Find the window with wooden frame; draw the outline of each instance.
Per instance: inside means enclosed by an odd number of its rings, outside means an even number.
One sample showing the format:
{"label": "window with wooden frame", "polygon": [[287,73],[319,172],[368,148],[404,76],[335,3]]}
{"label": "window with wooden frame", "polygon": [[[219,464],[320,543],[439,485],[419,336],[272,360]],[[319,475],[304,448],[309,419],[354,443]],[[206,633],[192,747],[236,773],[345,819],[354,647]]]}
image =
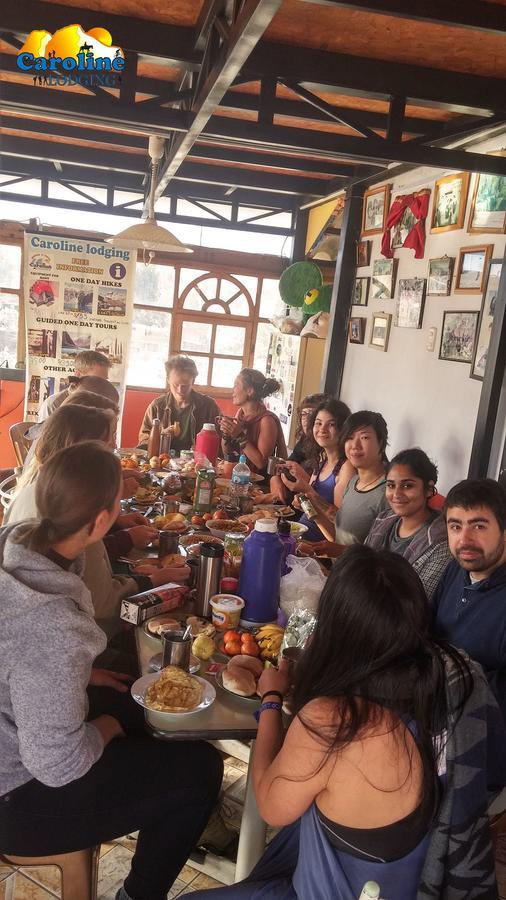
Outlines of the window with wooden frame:
{"label": "window with wooden frame", "polygon": [[19,246],[1,243],[0,248],[0,365],[14,368],[18,359],[18,335],[20,315],[21,269],[21,250]]}
{"label": "window with wooden frame", "polygon": [[243,366],[252,366],[265,371],[271,328],[269,321],[274,315],[283,315],[285,308],[279,296],[278,279],[237,266],[231,272],[218,265],[191,267],[183,263],[171,264],[163,262],[146,267],[139,263],[137,267],[132,334],[127,379],[128,386],[165,389],[164,363],[169,354],[183,353],[194,359],[198,369],[196,384],[215,396],[230,395],[234,379]]}

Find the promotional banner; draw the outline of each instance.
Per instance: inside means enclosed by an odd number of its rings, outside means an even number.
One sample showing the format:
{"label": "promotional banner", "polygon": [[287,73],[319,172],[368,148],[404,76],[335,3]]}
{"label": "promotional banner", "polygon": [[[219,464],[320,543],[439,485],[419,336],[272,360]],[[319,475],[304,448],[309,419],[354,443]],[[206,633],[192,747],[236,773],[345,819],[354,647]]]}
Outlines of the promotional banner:
{"label": "promotional banner", "polygon": [[102,241],[90,241],[85,238],[62,237],[39,233],[25,233],[24,282],[27,340],[25,421],[36,421],[40,406],[47,397],[66,388],[69,376],[74,375],[74,359],[79,350],[96,350],[107,356],[111,364],[109,379],[119,391],[122,408],[131,329],[136,256],[135,251],[113,247]]}

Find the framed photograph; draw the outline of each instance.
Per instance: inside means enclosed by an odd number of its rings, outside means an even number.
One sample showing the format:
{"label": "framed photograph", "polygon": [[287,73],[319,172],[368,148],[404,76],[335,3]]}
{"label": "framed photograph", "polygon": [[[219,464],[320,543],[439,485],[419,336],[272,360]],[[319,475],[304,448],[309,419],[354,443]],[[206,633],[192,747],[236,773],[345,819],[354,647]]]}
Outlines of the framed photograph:
{"label": "framed photograph", "polygon": [[365,236],[380,234],[384,231],[386,219],[390,204],[390,196],[391,184],[386,184],[367,191],[364,195],[362,214],[362,223],[361,234]]}
{"label": "framed photograph", "polygon": [[398,263],[398,259],[379,259],[374,261],[373,266],[373,273],[371,283],[371,298],[380,300],[387,299],[392,299],[394,295],[395,283]]}
{"label": "framed photograph", "polygon": [[471,363],[476,339],[479,312],[457,311],[444,311],[439,358],[444,360],[467,363]]}
{"label": "framed photograph", "polygon": [[427,295],[444,296],[450,295],[453,271],[455,259],[452,257],[445,256],[443,257],[429,260],[429,269],[428,276]]}
{"label": "framed photograph", "polygon": [[468,224],[468,233],[497,233],[502,234],[506,232],[506,176],[501,176],[485,174],[478,174],[476,177]]}
{"label": "framed photograph", "polygon": [[477,294],[481,294],[483,290],[485,274],[488,268],[488,264],[493,252],[493,244],[470,247],[460,248],[455,285],[454,289],[455,293]]}
{"label": "framed photograph", "polygon": [[489,264],[479,323],[478,334],[471,368],[470,377],[479,380],[483,380],[485,371],[492,326],[502,266],[502,259],[492,259]]}
{"label": "framed photograph", "polygon": [[369,344],[370,346],[385,352],[387,351],[391,324],[391,314],[375,313],[372,318],[372,326]]}
{"label": "framed photograph", "polygon": [[365,337],[365,329],[366,317],[351,317],[349,321],[349,343],[363,344]]}
{"label": "framed photograph", "polygon": [[399,294],[397,299],[394,323],[397,327],[412,328],[421,328],[425,298],[426,279],[415,278],[399,280]]}
{"label": "framed photograph", "polygon": [[431,232],[440,233],[462,228],[464,224],[466,205],[468,193],[470,175],[467,171],[447,176],[436,181],[434,195],[431,225]]}
{"label": "framed photograph", "polygon": [[352,300],[352,305],[367,306],[369,291],[369,284],[370,280],[369,277],[359,277],[355,279]]}
{"label": "framed photograph", "polygon": [[365,240],[363,241],[357,241],[357,246],[356,263],[357,267],[364,267],[370,265],[371,247],[373,242]]}
{"label": "framed photograph", "polygon": [[401,219],[392,229],[391,245],[392,249],[397,249],[402,248],[405,240],[418,221],[413,214],[410,208],[407,206]]}

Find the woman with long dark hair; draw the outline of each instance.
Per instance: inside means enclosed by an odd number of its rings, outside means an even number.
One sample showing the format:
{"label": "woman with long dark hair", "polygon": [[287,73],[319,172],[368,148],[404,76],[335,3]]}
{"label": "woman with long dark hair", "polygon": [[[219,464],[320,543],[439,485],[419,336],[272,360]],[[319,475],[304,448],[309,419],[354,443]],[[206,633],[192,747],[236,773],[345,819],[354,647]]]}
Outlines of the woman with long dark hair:
{"label": "woman with long dark hair", "polygon": [[297,493],[304,493],[312,503],[317,513],[316,518],[310,519],[305,513],[299,521],[306,525],[308,529],[304,537],[307,542],[317,542],[322,540],[324,527],[330,528],[341,502],[347,483],[355,473],[353,466],[344,458],[340,448],[342,427],[350,415],[350,411],[346,404],[334,398],[327,398],[314,409],[310,424],[314,441],[313,470],[311,476],[296,462],[286,462],[293,481],[289,481],[285,475],[281,476],[284,486]]}
{"label": "woman with long dark hair", "polygon": [[[304,471],[310,474],[313,469],[318,449],[313,436],[313,427],[314,411],[328,398],[323,394],[311,394],[303,398],[297,409],[297,425],[295,435],[296,442],[292,451],[288,457],[289,461],[298,463]],[[278,473],[270,479],[270,492],[285,504],[293,500],[293,492],[286,487]]]}
{"label": "woman with long dark hair", "polygon": [[[261,695],[259,726],[253,761],[253,782],[260,815],[272,826],[284,826],[246,883],[215,892],[215,898],[321,899],[357,900],[366,881],[376,881],[387,900],[462,896],[491,897],[490,888],[495,879],[486,830],[487,730],[485,708],[492,703],[482,671],[450,646],[430,638],[428,606],[422,584],[410,565],[401,556],[360,546],[349,547],[334,565],[320,599],[316,628],[296,668],[292,701],[293,719],[285,735],[281,711],[288,684],[286,672],[270,668],[262,674],[258,688]],[[506,782],[503,730],[496,769],[497,788]],[[454,879],[472,890],[467,893],[439,892]],[[481,720],[470,740],[469,727],[481,702]],[[501,728],[500,713],[495,705],[497,729]],[[426,892],[417,893],[423,877]],[[453,845],[456,858],[449,860]]]}
{"label": "woman with long dark hair", "polygon": [[446,522],[440,513],[430,508],[429,503],[436,493],[437,467],[419,447],[399,452],[387,465],[385,494],[390,508],[381,513],[375,520],[364,543],[376,549],[387,549],[400,554],[411,563],[419,575],[430,600],[451,557],[448,544]]}
{"label": "woman with long dark hair", "polygon": [[81,850],[140,829],[130,874],[119,894],[122,900],[163,900],[205,826],[221,785],[222,763],[216,750],[204,742],[176,743],[152,740],[145,732],[143,712],[128,694],[127,676],[94,668],[94,660],[105,649],[106,638],[96,623],[90,594],[83,581],[84,551],[102,538],[119,512],[122,480],[119,460],[100,442],[84,442],[55,453],[42,468],[36,484],[36,503],[41,517],[0,529],[0,603],[2,614],[0,637],[0,844],[2,853],[23,856],[44,856]]}

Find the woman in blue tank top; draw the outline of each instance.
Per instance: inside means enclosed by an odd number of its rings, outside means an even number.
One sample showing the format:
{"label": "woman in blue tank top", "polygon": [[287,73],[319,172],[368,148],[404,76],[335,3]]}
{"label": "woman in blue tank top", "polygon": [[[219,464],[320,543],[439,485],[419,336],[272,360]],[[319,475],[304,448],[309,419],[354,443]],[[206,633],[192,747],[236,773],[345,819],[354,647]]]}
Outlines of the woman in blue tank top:
{"label": "woman in blue tank top", "polygon": [[[339,507],[346,486],[350,478],[356,473],[350,462],[343,459],[340,450],[340,435],[343,424],[350,414],[349,408],[341,401],[331,398],[320,403],[313,414],[312,423],[312,433],[318,449],[311,478],[296,462],[288,461],[286,465],[295,481],[289,482],[283,474],[281,477],[286,487],[295,492],[305,494],[311,501],[317,512],[327,517],[333,517]],[[299,521],[308,527],[308,531],[304,535],[304,539],[314,542],[322,540],[324,536],[320,530],[317,523],[304,514]]]}

